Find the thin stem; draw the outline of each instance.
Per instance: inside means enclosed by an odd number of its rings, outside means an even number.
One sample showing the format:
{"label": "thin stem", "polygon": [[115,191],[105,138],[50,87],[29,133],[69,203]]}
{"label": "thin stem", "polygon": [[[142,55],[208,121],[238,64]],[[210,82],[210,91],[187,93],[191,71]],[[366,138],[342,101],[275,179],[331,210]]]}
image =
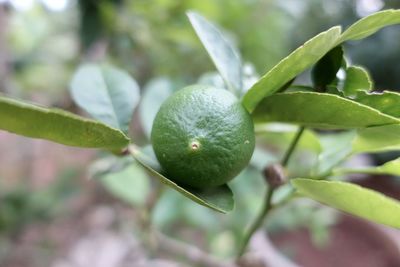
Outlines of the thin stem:
{"label": "thin stem", "polygon": [[285,154],[281,162],[281,165],[284,167],[286,167],[293,152],[298,143],[299,140],[303,133],[305,129],[305,127],[304,126],[300,126],[295,136]]}
{"label": "thin stem", "polygon": [[255,220],[249,229],[243,241],[240,249],[238,254],[238,258],[240,258],[244,253],[248,245],[251,238],[255,232],[259,229],[263,222],[271,207],[272,202],[271,202],[274,189],[272,187],[268,187],[265,197],[264,205],[260,213]]}
{"label": "thin stem", "polygon": [[[275,188],[269,185],[264,198],[264,204],[262,210],[251,225],[247,233],[246,233],[238,254],[238,259],[243,255],[251,239],[254,234],[262,225],[266,217],[272,208],[272,199],[274,192]],[[286,167],[304,131],[305,127],[301,126],[298,130],[290,145],[285,154],[281,162],[282,167]]]}

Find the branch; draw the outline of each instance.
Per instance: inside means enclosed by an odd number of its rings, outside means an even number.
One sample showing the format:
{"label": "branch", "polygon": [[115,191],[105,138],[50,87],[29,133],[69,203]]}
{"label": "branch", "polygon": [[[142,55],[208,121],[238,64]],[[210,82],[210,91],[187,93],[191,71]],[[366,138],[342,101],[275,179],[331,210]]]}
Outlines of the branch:
{"label": "branch", "polygon": [[161,250],[169,254],[174,255],[175,258],[179,258],[182,257],[188,260],[191,264],[196,265],[200,265],[210,267],[239,267],[231,261],[224,261],[217,258],[203,251],[196,247],[190,245],[186,243],[173,239],[159,232],[154,231],[154,234],[157,241],[158,246],[159,250]]}
{"label": "branch", "polygon": [[257,231],[254,235],[250,243],[251,252],[256,255],[252,255],[253,258],[257,258],[262,266],[269,267],[298,267],[300,266],[294,263],[284,256],[275,248],[266,234],[262,231]]}

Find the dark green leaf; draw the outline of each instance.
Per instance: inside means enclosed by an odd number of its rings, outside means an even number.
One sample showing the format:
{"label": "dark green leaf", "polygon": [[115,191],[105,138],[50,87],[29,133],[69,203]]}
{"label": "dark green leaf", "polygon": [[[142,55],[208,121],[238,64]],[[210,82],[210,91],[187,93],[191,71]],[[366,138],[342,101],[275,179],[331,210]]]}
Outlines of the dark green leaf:
{"label": "dark green leaf", "polygon": [[55,109],[49,109],[11,99],[0,96],[0,129],[29,137],[45,139],[59,143],[71,146],[94,148],[119,149],[126,147],[129,143],[129,139],[120,131],[98,122],[82,118],[71,113]]}
{"label": "dark green leaf", "polygon": [[392,92],[386,91],[382,93],[370,93],[363,91],[359,91],[356,96],[356,101],[365,105],[369,106],[393,117],[400,118],[400,94],[396,92]]}
{"label": "dark green leaf", "polygon": [[400,10],[385,10],[373,14],[364,18],[363,18],[352,25],[347,29],[343,33],[340,39],[339,43],[349,40],[356,40],[365,38],[373,34],[382,28],[390,25],[399,24],[400,22]]}
{"label": "dark green leaf", "polygon": [[369,107],[358,103],[335,95],[322,93],[308,92],[294,92],[290,93],[281,93],[270,96],[264,99],[253,113],[254,122],[282,122],[293,123],[316,128],[333,128],[337,129],[354,128],[360,128],[365,127],[400,123],[399,119],[389,116]]}
{"label": "dark green leaf", "polygon": [[78,69],[73,78],[71,83],[70,90],[74,101],[94,118],[110,126],[121,130],[127,134],[134,109],[139,101],[139,88],[136,82],[125,72],[114,67],[106,65],[101,66],[92,64],[85,64]]}
{"label": "dark green leaf", "polygon": [[288,56],[282,60],[273,68],[267,73],[245,94],[242,102],[249,112],[253,112],[260,102],[266,97],[278,91],[283,86],[299,74],[314,64],[336,45],[341,33],[341,27],[334,27],[326,31],[321,33],[308,41],[302,46],[297,49]]}
{"label": "dark green leaf", "polygon": [[192,25],[215,65],[230,90],[236,93],[240,92],[242,88],[243,79],[241,62],[238,51],[230,44],[217,27],[195,12],[188,12],[187,14]]}
{"label": "dark green leaf", "polygon": [[360,90],[370,91],[372,89],[373,85],[372,80],[367,70],[359,66],[351,66],[346,69],[346,77],[344,81],[343,90],[344,95],[348,97],[354,97],[358,92]]}
{"label": "dark green leaf", "polygon": [[331,50],[323,57],[316,63],[312,70],[312,77],[313,83],[315,87],[321,90],[325,89],[326,86],[332,83],[336,79],[336,75],[342,64],[343,58],[343,50],[342,46],[337,46]]}
{"label": "dark green leaf", "polygon": [[400,229],[400,203],[394,199],[389,198],[375,191],[368,189],[349,183],[334,181],[324,181],[299,178],[292,180],[292,184],[301,194],[324,204],[349,213],[369,220],[374,222],[379,223]]}
{"label": "dark green leaf", "polygon": [[143,153],[135,146],[131,145],[130,147],[130,151],[134,158],[144,167],[155,177],[159,179],[161,182],[201,205],[205,206],[214,210],[222,213],[226,213],[234,209],[234,204],[233,193],[227,185],[223,185],[218,187],[206,190],[201,190],[197,189],[187,188],[177,184],[160,173],[161,169],[158,163],[153,159],[147,156]]}

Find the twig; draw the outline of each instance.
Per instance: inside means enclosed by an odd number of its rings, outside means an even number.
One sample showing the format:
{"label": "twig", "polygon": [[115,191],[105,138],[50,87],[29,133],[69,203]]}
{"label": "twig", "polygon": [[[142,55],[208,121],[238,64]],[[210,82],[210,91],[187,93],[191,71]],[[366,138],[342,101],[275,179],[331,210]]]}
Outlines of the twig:
{"label": "twig", "polygon": [[[255,220],[251,225],[247,233],[245,234],[244,239],[238,253],[237,260],[239,260],[246,250],[247,246],[255,232],[260,228],[272,207],[272,199],[274,192],[274,187],[269,184],[264,200],[264,205],[260,213]],[[306,127],[300,126],[295,136],[289,146],[280,164],[284,167],[286,167],[290,159],[290,158],[294,151]]]}
{"label": "twig", "polygon": [[239,267],[234,263],[229,261],[225,261],[218,259],[211,255],[203,251],[196,247],[190,245],[186,243],[173,239],[159,232],[154,232],[156,238],[159,250],[161,250],[169,254],[173,255],[177,258],[181,257],[186,259],[193,265],[200,265],[210,267]]}
{"label": "twig", "polygon": [[264,205],[261,212],[250,227],[246,235],[245,236],[241,246],[238,254],[238,258],[240,258],[244,253],[246,249],[251,238],[256,231],[262,224],[271,207],[271,201],[274,189],[270,186],[269,186],[266,193],[265,198]]}
{"label": "twig", "polygon": [[262,262],[264,266],[273,267],[298,267],[300,266],[294,263],[284,256],[278,251],[276,250],[268,237],[263,231],[259,231],[254,234],[254,236],[251,241],[250,246],[252,250],[257,254],[258,259]]}

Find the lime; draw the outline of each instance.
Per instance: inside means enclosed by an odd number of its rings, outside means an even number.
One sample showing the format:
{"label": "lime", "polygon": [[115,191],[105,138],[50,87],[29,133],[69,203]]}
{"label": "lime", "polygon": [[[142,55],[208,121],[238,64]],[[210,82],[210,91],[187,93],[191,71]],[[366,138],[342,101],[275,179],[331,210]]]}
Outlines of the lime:
{"label": "lime", "polygon": [[233,178],[248,164],[255,147],[255,138],[253,122],[249,114],[234,95],[226,90],[208,86],[194,85],[180,90],[168,98],[161,106],[154,121],[151,134],[151,139],[156,156],[167,176],[176,183],[196,188],[207,188],[214,187],[224,184]]}

